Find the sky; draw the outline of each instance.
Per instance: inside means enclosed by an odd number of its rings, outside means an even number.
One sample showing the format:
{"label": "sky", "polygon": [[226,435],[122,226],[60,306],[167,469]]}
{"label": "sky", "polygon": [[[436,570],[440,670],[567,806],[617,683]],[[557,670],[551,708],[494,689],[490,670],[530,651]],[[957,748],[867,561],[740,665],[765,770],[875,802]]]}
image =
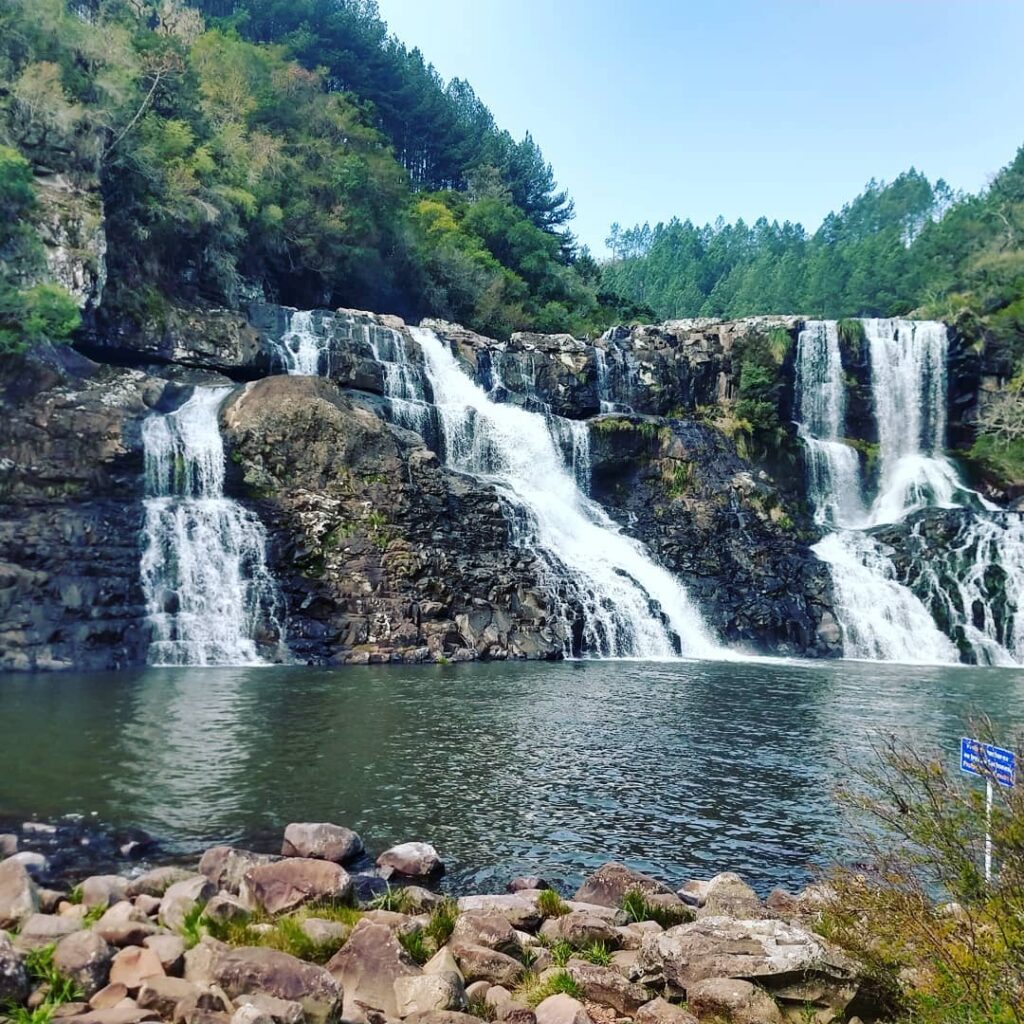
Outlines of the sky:
{"label": "sky", "polygon": [[1024,0],[496,0],[379,0],[380,12],[399,39],[419,48],[444,78],[464,77],[513,136],[530,131],[577,204],[572,230],[600,256],[610,226],[688,217],[698,223],[725,217],[791,219],[813,230],[828,212],[855,197],[870,179],[889,180],[912,166],[961,190],[982,189],[1024,142]]}

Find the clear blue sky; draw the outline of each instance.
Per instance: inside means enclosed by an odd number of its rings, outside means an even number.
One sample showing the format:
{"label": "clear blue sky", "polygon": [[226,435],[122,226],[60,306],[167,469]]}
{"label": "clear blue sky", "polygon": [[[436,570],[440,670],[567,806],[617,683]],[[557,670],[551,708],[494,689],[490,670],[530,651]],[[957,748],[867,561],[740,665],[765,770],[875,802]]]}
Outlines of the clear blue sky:
{"label": "clear blue sky", "polygon": [[577,203],[573,230],[599,254],[610,225],[688,217],[701,223],[716,217],[796,219],[814,229],[828,211],[853,198],[871,177],[888,180],[911,166],[962,189],[980,189],[1024,141],[1024,0],[531,0],[379,0],[381,13],[399,39],[419,48],[445,78],[467,78],[503,127],[518,137],[530,130]]}

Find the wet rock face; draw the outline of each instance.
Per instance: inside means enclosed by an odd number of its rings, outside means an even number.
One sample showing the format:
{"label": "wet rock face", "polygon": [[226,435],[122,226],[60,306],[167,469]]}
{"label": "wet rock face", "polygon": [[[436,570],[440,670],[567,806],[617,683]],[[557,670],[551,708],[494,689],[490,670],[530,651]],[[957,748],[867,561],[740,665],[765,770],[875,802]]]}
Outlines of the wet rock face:
{"label": "wet rock face", "polygon": [[160,400],[166,385],[138,371],[101,367],[68,350],[42,351],[32,358],[6,357],[0,365],[0,668],[29,669],[51,668],[104,669],[144,664],[148,634],[138,573],[142,486],[141,421]]}
{"label": "wet rock face", "polygon": [[734,444],[713,426],[689,421],[646,421],[634,418],[610,417],[596,420],[591,431],[594,495],[626,531],[643,540],[665,565],[680,576],[717,635],[726,642],[782,655],[839,656],[839,634],[833,630],[831,581],[827,566],[815,558],[797,527],[800,518],[791,498],[737,454]]}
{"label": "wet rock face", "polygon": [[562,640],[554,631],[531,556],[512,548],[507,521],[492,489],[444,469],[419,436],[388,425],[362,397],[343,393],[327,379],[295,376],[269,378],[251,385],[227,402],[222,424],[239,493],[249,493],[270,533],[272,567],[289,605],[288,642],[295,656],[315,661],[354,662],[484,657],[549,657],[562,651]]}

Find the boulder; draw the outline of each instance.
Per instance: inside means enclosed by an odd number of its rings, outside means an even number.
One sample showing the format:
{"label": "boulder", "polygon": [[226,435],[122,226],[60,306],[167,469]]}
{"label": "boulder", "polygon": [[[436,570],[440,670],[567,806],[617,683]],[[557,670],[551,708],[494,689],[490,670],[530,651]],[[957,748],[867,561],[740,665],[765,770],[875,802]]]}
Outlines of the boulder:
{"label": "boulder", "polygon": [[731,872],[718,874],[709,881],[705,890],[703,902],[698,912],[698,917],[730,917],[738,919],[754,919],[766,916],[765,908],[753,889],[743,882],[739,876]]}
{"label": "boulder", "polygon": [[322,967],[304,962],[286,953],[262,947],[213,948],[212,967],[214,980],[232,1000],[256,993],[301,1004],[308,1024],[328,1024],[340,1016],[343,995],[341,986],[333,975]]}
{"label": "boulder", "polygon": [[618,927],[614,929],[619,937],[619,944],[622,949],[629,950],[638,950],[647,935],[661,933],[664,929],[655,921],[641,921]]}
{"label": "boulder", "polygon": [[399,875],[407,877],[426,877],[443,871],[444,865],[437,851],[432,845],[422,842],[408,842],[389,848],[377,858],[376,864],[386,875]]}
{"label": "boulder", "polygon": [[177,882],[186,880],[194,876],[194,872],[175,866],[164,866],[155,868],[142,874],[135,878],[128,881],[125,893],[128,898],[134,898],[139,896],[162,897],[170,886]]}
{"label": "boulder", "polygon": [[245,1004],[237,1008],[230,1019],[230,1024],[275,1024],[274,1019],[265,1011],[253,1004]]}
{"label": "boulder", "polygon": [[136,1000],[140,1007],[156,1009],[165,1020],[173,1018],[178,1004],[184,999],[198,995],[199,991],[198,987],[181,978],[169,977],[159,975],[146,978],[139,990]]}
{"label": "boulder", "polygon": [[697,1018],[682,1007],[671,1003],[660,997],[646,1003],[637,1010],[634,1018],[635,1024],[698,1024]]}
{"label": "boulder", "polygon": [[747,981],[727,978],[707,978],[692,985],[687,991],[687,1004],[700,1016],[717,1016],[726,1018],[733,1024],[782,1024],[783,1018],[778,1006],[768,993]]}
{"label": "boulder", "polygon": [[83,925],[80,919],[63,916],[36,913],[25,919],[15,941],[17,948],[23,951],[39,948],[53,944],[69,934],[82,929]]}
{"label": "boulder", "polygon": [[114,951],[100,936],[90,931],[83,930],[72,933],[58,942],[53,955],[54,966],[62,975],[71,979],[88,999],[107,984]]}
{"label": "boulder", "polygon": [[592,1024],[592,1020],[583,1005],[579,1001],[564,993],[558,993],[543,1000],[534,1010],[537,1024]]}
{"label": "boulder", "polygon": [[122,1003],[128,996],[127,987],[122,983],[116,983],[107,985],[92,996],[89,1001],[88,1006],[94,1010],[110,1009]]}
{"label": "boulder", "polygon": [[23,866],[34,881],[38,882],[49,874],[50,866],[48,858],[39,852],[31,851],[21,851],[8,858],[9,862],[19,863]]}
{"label": "boulder", "polygon": [[19,1004],[28,997],[30,989],[29,980],[23,962],[6,933],[0,931],[0,1006],[10,1003]]}
{"label": "boulder", "polygon": [[198,906],[203,906],[217,892],[214,885],[204,874],[198,874],[169,885],[162,898],[157,918],[162,924],[173,931],[180,931],[187,916]]}
{"label": "boulder", "polygon": [[111,984],[118,983],[124,984],[130,994],[141,988],[145,980],[154,976],[161,976],[165,974],[160,959],[154,951],[144,947],[128,947],[121,950],[114,956],[110,966],[109,980]]}
{"label": "boulder", "polygon": [[250,916],[250,910],[240,899],[225,892],[220,892],[209,899],[204,908],[204,917],[210,920],[221,922],[236,920],[242,920]]}
{"label": "boulder", "polygon": [[615,970],[574,958],[568,962],[567,970],[583,991],[585,998],[589,1001],[613,1008],[621,1015],[630,1016],[650,998],[644,988],[629,981]]}
{"label": "boulder", "polygon": [[199,864],[199,872],[207,876],[219,890],[224,890],[236,895],[240,892],[246,872],[254,867],[278,862],[282,859],[276,855],[262,854],[221,845],[210,848],[204,852]]}
{"label": "boulder", "polygon": [[624,897],[632,891],[640,891],[644,896],[659,895],[674,895],[671,889],[651,877],[635,871],[620,863],[611,862],[604,865],[586,879],[573,898],[577,901],[616,908],[621,907]]}
{"label": "boulder", "polygon": [[275,1024],[302,1024],[305,1014],[301,1003],[293,1000],[282,999],[262,993],[243,993],[236,997],[235,1001],[238,1005],[252,1007]]}
{"label": "boulder", "polygon": [[826,1009],[831,1013],[842,1013],[860,988],[857,966],[846,954],[823,939],[799,926],[776,920],[736,920],[719,917],[702,919],[644,938],[637,965],[645,979],[666,981],[670,991],[686,992],[696,983],[708,978],[732,978],[756,982],[780,1002]]}
{"label": "boulder", "polygon": [[0,834],[0,860],[14,855],[18,849],[18,839],[17,835],[9,833]]}
{"label": "boulder", "polygon": [[396,981],[401,978],[421,975],[421,971],[399,942],[391,930],[382,925],[360,919],[342,949],[327,963],[327,969],[343,988],[345,1003],[345,1018],[349,1019],[369,1008],[376,1009],[393,1018],[397,1015]]}
{"label": "boulder", "polygon": [[410,910],[414,913],[428,913],[435,907],[444,902],[445,897],[419,886],[411,885],[403,888],[403,892],[408,902]]}
{"label": "boulder", "polygon": [[537,904],[535,891],[531,896],[523,892],[516,894],[485,894],[462,897],[457,901],[460,913],[478,912],[502,915],[515,929],[526,930],[534,930],[543,918]]}
{"label": "boulder", "polygon": [[507,886],[509,893],[515,893],[525,890],[546,890],[552,888],[550,884],[538,876],[518,876],[510,881]]}
{"label": "boulder", "polygon": [[151,949],[158,957],[166,974],[176,976],[180,975],[184,965],[185,946],[183,939],[175,935],[159,934],[145,938],[143,943],[145,947]]}
{"label": "boulder", "polygon": [[451,945],[475,945],[497,950],[513,955],[522,949],[515,930],[506,918],[500,914],[492,912],[469,912],[461,914],[457,919],[451,937]]}
{"label": "boulder", "polygon": [[131,945],[142,945],[148,937],[155,935],[158,931],[157,926],[150,922],[144,913],[126,900],[112,905],[93,926],[93,931],[110,944],[119,948]]}
{"label": "boulder", "polygon": [[456,960],[451,951],[450,947],[446,945],[440,949],[424,964],[422,969],[423,973],[428,974],[443,973],[453,971],[461,974]]}
{"label": "boulder", "polygon": [[[480,980],[464,987],[465,996],[467,1003],[481,1002],[486,1001],[487,993],[493,989],[499,989],[506,991],[500,986],[493,986],[488,982]],[[461,982],[461,973],[459,976]]]}
{"label": "boulder", "polygon": [[105,908],[126,898],[128,883],[128,879],[118,875],[101,875],[87,877],[80,885],[81,897],[81,904],[88,908],[100,907]]}
{"label": "boulder", "polygon": [[435,1010],[412,1013],[405,1019],[408,1024],[485,1024],[481,1019],[463,1012],[447,1010]]}
{"label": "boulder", "polygon": [[347,900],[352,890],[351,878],[345,870],[333,862],[304,858],[290,858],[271,863],[251,867],[245,874],[240,896],[247,905],[260,908],[270,914],[276,914],[292,910],[308,902],[325,901],[337,902]]}
{"label": "boulder", "polygon": [[467,983],[483,980],[493,984],[513,988],[522,976],[524,969],[522,962],[504,953],[486,947],[475,945],[453,945],[451,948],[462,975]]}
{"label": "boulder", "polygon": [[0,863],[0,928],[16,928],[38,910],[39,906],[38,890],[25,866],[18,859],[8,858]]}
{"label": "boulder", "polygon": [[458,972],[450,972],[402,976],[394,980],[394,991],[398,1016],[403,1018],[415,1013],[421,1013],[442,1010],[462,1010],[466,1005],[466,994],[461,976]]}
{"label": "boulder", "polygon": [[350,862],[360,856],[364,851],[363,841],[357,833],[345,827],[327,823],[292,823],[286,827],[282,849],[282,856],[291,857],[321,859],[341,864]]}
{"label": "boulder", "polygon": [[541,927],[540,934],[543,939],[553,942],[565,941],[576,948],[595,942],[602,942],[611,947],[617,946],[620,940],[616,926],[606,918],[597,916],[585,911],[574,911],[559,917],[547,919]]}

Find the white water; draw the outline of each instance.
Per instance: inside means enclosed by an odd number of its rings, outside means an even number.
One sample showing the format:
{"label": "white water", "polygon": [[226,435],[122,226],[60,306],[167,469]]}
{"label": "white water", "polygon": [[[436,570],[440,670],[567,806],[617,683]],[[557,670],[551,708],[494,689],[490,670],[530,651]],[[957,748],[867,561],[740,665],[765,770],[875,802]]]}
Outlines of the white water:
{"label": "white water", "polygon": [[175,412],[147,417],[142,429],[146,474],[145,527],[146,546],[141,559],[141,579],[153,632],[148,661],[155,665],[249,665],[261,663],[255,638],[262,629],[277,640],[282,634],[277,590],[265,561],[266,532],[255,515],[224,495],[224,451],[218,423],[218,409],[231,388],[197,388],[191,398]]}
{"label": "white water", "polygon": [[[722,657],[724,652],[718,648],[684,589],[667,570],[653,562],[639,543],[623,535],[599,505],[588,499],[568,470],[545,416],[493,401],[460,367],[450,350],[429,330],[413,328],[411,333],[422,348],[441,428],[446,465],[491,482],[513,513],[518,542],[538,556],[552,594],[565,593],[562,614],[568,618],[572,606],[580,609],[583,619],[582,648],[585,655],[658,659],[670,658],[680,653],[693,657]],[[566,654],[572,654],[569,623],[565,622]]]}
{"label": "white water", "polygon": [[278,347],[284,359],[288,373],[296,375],[315,376],[320,372],[321,358],[325,345],[325,338],[316,332],[312,312],[296,310],[288,313],[288,323],[285,331],[279,340]]}
{"label": "white water", "polygon": [[[879,437],[879,482],[874,500],[866,507],[858,453],[845,442],[845,382],[835,322],[809,322],[799,336],[797,362],[797,415],[807,454],[808,492],[818,523],[837,528],[812,549],[829,564],[846,657],[904,662],[953,663],[960,659],[952,634],[969,645],[980,664],[1014,664],[1024,656],[1014,614],[1024,580],[1024,538],[1019,515],[1001,524],[982,514],[966,518],[951,550],[930,550],[924,544],[915,565],[915,590],[899,582],[889,551],[865,530],[900,521],[915,512],[929,507],[992,510],[996,508],[965,486],[945,454],[947,333],[942,323],[871,319],[862,321],[870,358],[873,397]],[[993,564],[1005,582],[1006,606],[996,613],[990,575]]]}

